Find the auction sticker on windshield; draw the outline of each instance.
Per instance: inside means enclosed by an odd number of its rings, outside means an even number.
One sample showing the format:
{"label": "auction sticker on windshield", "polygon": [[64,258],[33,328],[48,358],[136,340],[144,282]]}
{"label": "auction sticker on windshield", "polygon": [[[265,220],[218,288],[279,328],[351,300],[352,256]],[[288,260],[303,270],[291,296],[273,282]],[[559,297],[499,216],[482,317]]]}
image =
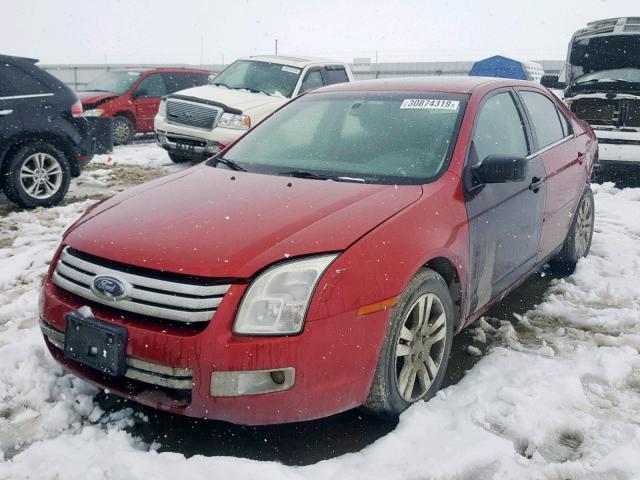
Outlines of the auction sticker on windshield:
{"label": "auction sticker on windshield", "polygon": [[449,110],[458,111],[460,101],[454,100],[429,99],[405,99],[402,103],[400,109],[430,109]]}

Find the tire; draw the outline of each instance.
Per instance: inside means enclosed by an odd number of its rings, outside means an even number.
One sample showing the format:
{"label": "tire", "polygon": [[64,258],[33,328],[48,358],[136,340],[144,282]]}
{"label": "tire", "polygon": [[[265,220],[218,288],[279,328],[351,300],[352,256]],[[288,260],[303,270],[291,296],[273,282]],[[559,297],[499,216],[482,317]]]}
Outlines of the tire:
{"label": "tire", "polygon": [[591,188],[588,186],[579,203],[569,231],[561,250],[549,263],[554,270],[560,272],[573,272],[580,258],[587,256],[590,250],[593,235],[594,221],[595,217],[594,212],[594,198]]}
{"label": "tire", "polygon": [[192,160],[191,157],[182,155],[176,152],[174,152],[168,151],[168,154],[173,163],[183,163],[188,162]]}
{"label": "tire", "polygon": [[2,187],[8,199],[20,206],[25,208],[48,207],[56,205],[60,203],[69,189],[71,174],[68,161],[62,152],[49,143],[39,142],[33,142],[22,147],[6,161],[2,177]]}
{"label": "tire", "polygon": [[135,127],[133,123],[130,119],[122,115],[118,115],[113,118],[113,139],[114,145],[124,145],[130,143],[135,133]]}
{"label": "tire", "polygon": [[[381,351],[369,395],[363,407],[368,412],[383,416],[394,417],[398,415],[412,404],[430,398],[439,390],[445,375],[453,342],[454,330],[453,304],[446,282],[438,273],[429,269],[422,269],[411,281],[401,296],[397,305],[394,309]],[[418,312],[429,310],[428,319],[420,324]]]}

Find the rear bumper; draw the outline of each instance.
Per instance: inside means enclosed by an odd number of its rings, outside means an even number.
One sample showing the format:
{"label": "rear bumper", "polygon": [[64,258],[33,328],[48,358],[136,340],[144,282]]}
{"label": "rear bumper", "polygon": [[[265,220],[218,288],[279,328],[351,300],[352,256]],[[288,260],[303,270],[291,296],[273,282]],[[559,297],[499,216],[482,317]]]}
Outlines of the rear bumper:
{"label": "rear bumper", "polygon": [[601,167],[607,165],[640,165],[640,131],[625,131],[598,129],[593,129],[598,139],[599,151],[599,163],[595,167]]}
{"label": "rear bumper", "polygon": [[[125,326],[129,337],[126,350],[128,369],[124,377],[110,377],[65,357],[62,349],[65,329],[65,314],[88,303],[59,288],[48,279],[45,283],[41,326],[48,348],[55,359],[77,375],[118,395],[151,407],[189,416],[255,425],[303,421],[328,416],[362,405],[367,398],[390,311],[375,312],[364,319],[351,312],[316,320],[308,320],[302,334],[289,337],[242,337],[231,334],[235,311],[246,285],[233,285],[210,322],[201,330],[191,330],[129,315],[123,316],[121,311],[95,304],[91,306],[95,316],[101,320]],[[255,371],[286,369],[295,371],[295,382],[284,391],[234,396],[216,395],[212,383],[212,373]]]}

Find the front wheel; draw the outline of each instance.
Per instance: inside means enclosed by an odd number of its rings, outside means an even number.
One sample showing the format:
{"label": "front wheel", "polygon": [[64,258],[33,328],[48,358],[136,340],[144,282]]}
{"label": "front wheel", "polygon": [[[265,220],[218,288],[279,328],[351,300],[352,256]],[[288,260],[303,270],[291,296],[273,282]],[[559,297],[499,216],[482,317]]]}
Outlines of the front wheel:
{"label": "front wheel", "polygon": [[575,268],[580,258],[587,256],[590,250],[593,234],[595,216],[594,199],[592,190],[589,186],[584,193],[579,203],[569,231],[562,248],[559,254],[549,262],[551,267],[558,271],[568,271],[572,272]]}
{"label": "front wheel", "polygon": [[438,391],[445,375],[453,341],[454,327],[453,305],[447,285],[443,278],[433,270],[423,269],[412,280],[406,288],[392,314],[392,318],[382,348],[369,396],[363,407],[371,412],[388,416],[397,416],[413,403],[430,398]]}
{"label": "front wheel", "polygon": [[71,176],[69,164],[66,158],[62,152],[50,144],[42,142],[35,142],[21,147],[8,161],[7,166],[3,169],[2,186],[7,198],[20,206],[27,208],[48,207],[55,205],[61,202],[69,187]]}
{"label": "front wheel", "polygon": [[114,117],[113,122],[113,141],[115,145],[122,145],[130,143],[135,133],[135,128],[131,120],[124,116],[119,115]]}

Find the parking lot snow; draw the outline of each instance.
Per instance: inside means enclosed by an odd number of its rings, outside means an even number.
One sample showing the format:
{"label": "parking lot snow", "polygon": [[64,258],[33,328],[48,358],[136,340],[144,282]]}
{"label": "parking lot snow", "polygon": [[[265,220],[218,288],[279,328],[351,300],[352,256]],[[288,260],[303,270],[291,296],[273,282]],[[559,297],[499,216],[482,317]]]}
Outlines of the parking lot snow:
{"label": "parking lot snow", "polygon": [[543,303],[523,316],[500,322],[481,322],[476,336],[494,338],[497,345],[457,384],[442,391],[432,400],[414,406],[403,414],[395,430],[361,451],[303,467],[289,467],[281,464],[228,457],[185,456],[170,452],[159,453],[123,429],[136,418],[131,408],[106,414],[94,400],[96,389],[62,370],[48,355],[38,329],[37,306],[39,285],[64,228],[93,202],[86,200],[47,210],[12,212],[0,218],[0,451],[0,479],[158,479],[263,478],[473,479],[508,478],[557,478],[618,479],[640,478],[640,283],[640,188],[617,190],[612,184],[594,185],[597,217],[591,256],[581,261],[574,275],[554,281]]}

